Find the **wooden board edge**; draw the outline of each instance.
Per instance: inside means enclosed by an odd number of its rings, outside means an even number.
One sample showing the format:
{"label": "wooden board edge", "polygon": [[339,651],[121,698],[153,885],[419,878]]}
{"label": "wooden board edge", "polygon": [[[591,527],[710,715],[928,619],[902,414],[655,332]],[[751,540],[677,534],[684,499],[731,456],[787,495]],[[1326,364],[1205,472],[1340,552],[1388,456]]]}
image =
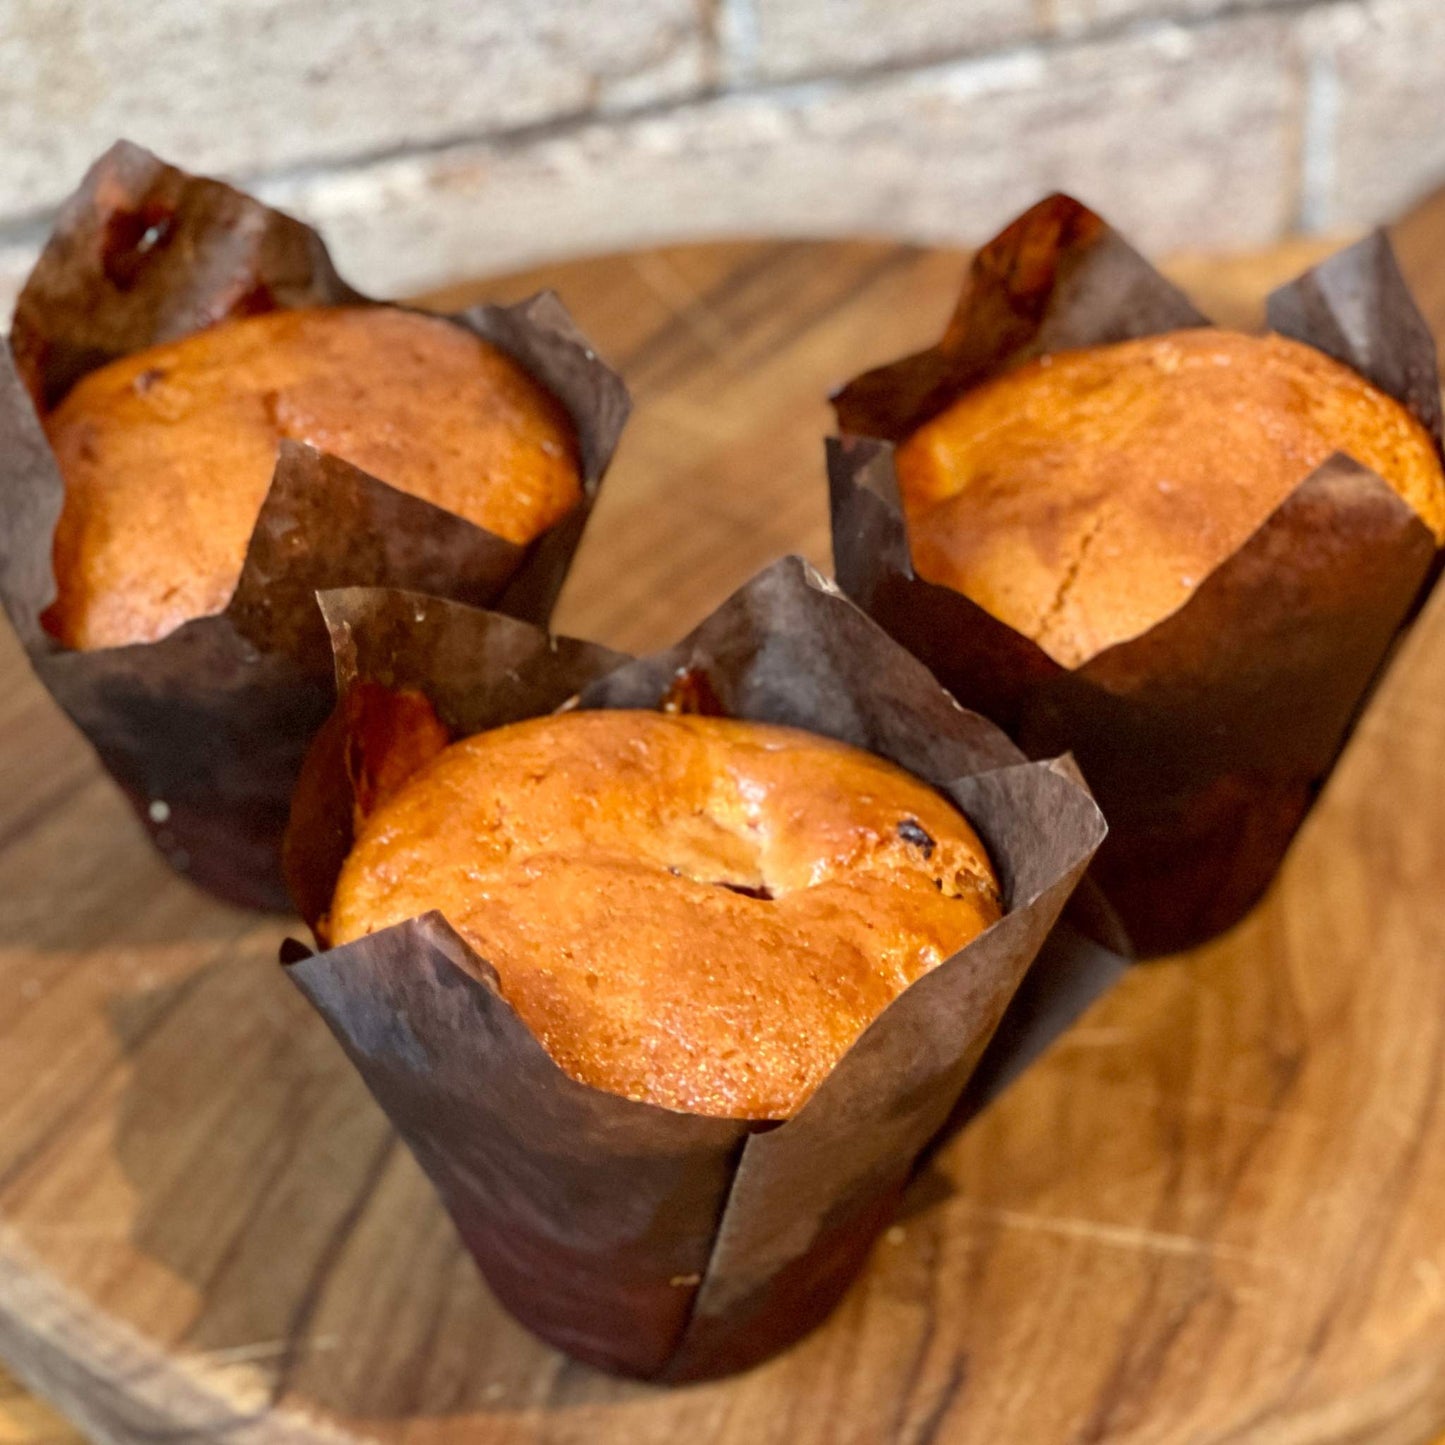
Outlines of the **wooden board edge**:
{"label": "wooden board edge", "polygon": [[132,1328],[90,1308],[47,1275],[11,1229],[0,1226],[0,1356],[21,1385],[50,1403],[96,1445],[154,1445],[158,1439],[223,1438],[235,1445],[356,1445],[356,1436],[272,1407],[264,1384],[255,1385],[255,1409],[238,1412],[235,1405],[236,1379],[229,1375],[223,1392],[214,1366],[208,1367],[203,1358],[173,1355]]}

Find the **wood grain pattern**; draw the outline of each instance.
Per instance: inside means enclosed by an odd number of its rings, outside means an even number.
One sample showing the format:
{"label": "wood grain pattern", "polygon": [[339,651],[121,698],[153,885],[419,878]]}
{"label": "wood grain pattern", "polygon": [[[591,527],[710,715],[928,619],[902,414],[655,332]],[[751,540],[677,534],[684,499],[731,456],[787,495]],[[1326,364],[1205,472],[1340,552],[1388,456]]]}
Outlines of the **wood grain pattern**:
{"label": "wood grain pattern", "polygon": [[[799,1347],[742,1379],[670,1391],[606,1380],[533,1342],[491,1303],[424,1182],[326,1033],[272,963],[283,927],[210,904],[165,873],[80,743],[33,684],[9,636],[0,641],[0,1356],[98,1441],[310,1442],[781,1445],[1323,1442],[1422,1445],[1445,1423],[1445,911],[1445,598],[1414,634],[1265,907],[1214,947],[1137,972],[916,1182],[903,1216],[831,1323]],[[554,283],[632,383],[640,407],[557,618],[561,627],[632,649],[671,640],[751,572],[784,549],[828,560],[820,445],[829,384],[932,338],[957,286],[961,256],[879,244],[738,244],[663,250],[562,266],[480,288],[503,300]],[[1264,290],[1318,255],[1317,245],[1224,265],[1187,259],[1176,269],[1223,320],[1251,319]],[[1445,211],[1401,241],[1445,332]],[[72,1438],[0,1378],[0,1442]]]}

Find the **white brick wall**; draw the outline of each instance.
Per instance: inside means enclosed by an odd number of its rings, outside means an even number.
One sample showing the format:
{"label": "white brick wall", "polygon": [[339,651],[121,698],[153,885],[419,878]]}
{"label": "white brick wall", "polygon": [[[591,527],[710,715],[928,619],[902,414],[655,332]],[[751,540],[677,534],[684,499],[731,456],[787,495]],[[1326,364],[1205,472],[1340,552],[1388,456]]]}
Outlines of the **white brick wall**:
{"label": "white brick wall", "polygon": [[713,39],[707,8],[696,0],[373,0],[0,0],[0,214],[35,211],[61,199],[94,154],[120,133],[194,166],[250,175],[278,168],[325,164],[626,105],[635,106],[696,94],[712,79]]}
{"label": "white brick wall", "polygon": [[233,175],[323,226],[343,267],[360,285],[390,293],[551,256],[708,234],[872,232],[935,240],[975,240],[1050,187],[1074,189],[1155,248],[1259,244],[1302,224],[1324,229],[1382,219],[1445,175],[1445,11],[1440,0],[594,0],[205,0],[0,0],[0,294],[14,290],[52,207],[110,139],[125,133],[183,164]]}
{"label": "white brick wall", "polygon": [[[275,202],[318,220],[359,279],[375,286],[392,277],[402,290],[533,257],[625,246],[637,234],[641,198],[658,198],[645,212],[649,237],[721,234],[864,232],[941,240],[981,236],[1050,189],[1070,185],[1157,248],[1264,241],[1288,228],[1295,202],[1296,153],[1291,126],[1297,96],[1288,31],[1267,17],[1220,32],[1168,33],[1079,46],[1049,57],[1034,51],[869,79],[725,97],[640,119],[598,122],[547,137],[392,159],[339,176],[306,177],[266,188]],[[1226,130],[1217,125],[1221,105],[1235,118]]]}
{"label": "white brick wall", "polygon": [[726,47],[731,76],[795,79],[875,67],[925,63],[944,57],[956,58],[1023,41],[1077,38],[1149,20],[1194,18],[1279,7],[1280,0],[725,0],[742,43]]}
{"label": "white brick wall", "polygon": [[1418,198],[1423,184],[1445,183],[1445,0],[1373,0],[1369,3],[1326,8],[1313,17],[1309,29],[1314,93],[1314,143],[1317,154],[1314,207],[1320,225],[1367,224],[1392,215]]}

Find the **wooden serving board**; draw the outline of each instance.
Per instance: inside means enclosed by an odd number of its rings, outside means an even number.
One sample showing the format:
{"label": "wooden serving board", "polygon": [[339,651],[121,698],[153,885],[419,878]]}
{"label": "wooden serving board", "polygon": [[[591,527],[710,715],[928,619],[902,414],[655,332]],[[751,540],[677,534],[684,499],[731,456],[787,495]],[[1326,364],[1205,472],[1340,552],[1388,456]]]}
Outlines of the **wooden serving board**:
{"label": "wooden serving board", "polygon": [[[1266,905],[1229,937],[1193,956],[1138,970],[916,1182],[902,1217],[830,1324],[788,1354],[740,1379],[670,1391],[606,1379],[534,1342],[492,1303],[423,1178],[326,1032],[273,962],[285,926],[213,905],[168,874],[6,637],[0,641],[0,1357],[98,1441],[350,1442],[691,1445],[1169,1442],[1425,1442],[1445,1421],[1445,616],[1443,596],[1411,640]],[[497,298],[553,283],[633,384],[639,408],[559,614],[559,627],[632,649],[672,640],[761,564],[787,549],[828,561],[821,449],[829,384],[933,339],[963,270],[961,256],[875,243],[678,247],[579,263],[479,288]],[[1319,255],[1316,245],[1229,266],[1183,263],[1180,272],[1221,319],[1252,319],[1263,291]],[[1425,216],[1404,233],[1405,252],[1445,335],[1445,269],[1430,267],[1445,216]],[[33,1405],[0,1410],[0,1440],[39,1440],[49,1428]]]}

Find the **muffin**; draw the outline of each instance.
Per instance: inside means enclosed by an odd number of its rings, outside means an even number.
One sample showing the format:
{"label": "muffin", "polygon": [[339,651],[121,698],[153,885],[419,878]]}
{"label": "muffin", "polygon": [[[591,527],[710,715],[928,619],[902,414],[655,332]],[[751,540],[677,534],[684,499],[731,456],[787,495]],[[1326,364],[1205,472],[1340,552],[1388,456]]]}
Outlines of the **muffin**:
{"label": "muffin", "polygon": [[1384,233],[1374,233],[1273,291],[1265,304],[1271,335],[1255,338],[1212,327],[1198,308],[1099,215],[1069,196],[1049,195],[977,251],[945,331],[935,345],[850,380],[833,398],[842,433],[829,452],[833,552],[840,586],[923,662],[961,704],[991,716],[1033,757],[1071,752],[1111,824],[1093,873],[1140,955],[1172,954],[1219,936],[1261,900],[1437,572],[1445,525],[1440,458],[1445,453],[1435,344]]}
{"label": "muffin", "polygon": [[577,440],[565,408],[507,354],[447,320],[380,305],[286,309],[234,320],[123,357],[84,376],[43,421],[66,487],[53,551],[58,596],[43,618],[48,631],[66,647],[87,650],[158,640],[188,620],[222,611],[234,591],[283,438],[303,441],[521,546],[571,511],[582,497]]}
{"label": "muffin", "polygon": [[[1105,832],[1101,813],[1071,765],[1027,761],[993,724],[960,708],[919,664],[799,558],[781,558],[669,649],[634,660],[479,609],[387,589],[348,588],[323,595],[337,666],[339,701],[307,759],[287,835],[295,901],[319,948],[288,940],[281,959],[428,1177],[498,1302],[532,1332],[577,1359],[628,1376],[673,1382],[718,1377],[756,1364],[821,1323],[867,1259],[924,1153],[1027,1064],[1118,976],[1122,961],[1053,927]],[[448,748],[435,714],[472,741]]]}
{"label": "muffin", "polygon": [[436,909],[496,968],[505,997],[565,1073],[600,1090],[675,1110],[732,1118],[786,1119],[800,1107],[863,1030],[897,995],[1001,917],[998,883],[984,848],[963,815],[940,794],[888,761],[804,731],[761,723],[626,710],[573,712],[515,723],[446,746],[412,701],[407,738],[393,739],[413,772],[380,785],[340,874],[320,935],[335,946]]}
{"label": "muffin", "polygon": [[1069,668],[1142,633],[1178,609],[1202,580],[1240,547],[1305,477],[1334,453],[1345,453],[1386,480],[1445,543],[1445,479],[1431,435],[1403,405],[1321,351],[1279,335],[1251,336],[1215,328],[1195,328],[1039,357],[967,391],[902,441],[895,463],[913,559],[919,576],[963,593]]}

